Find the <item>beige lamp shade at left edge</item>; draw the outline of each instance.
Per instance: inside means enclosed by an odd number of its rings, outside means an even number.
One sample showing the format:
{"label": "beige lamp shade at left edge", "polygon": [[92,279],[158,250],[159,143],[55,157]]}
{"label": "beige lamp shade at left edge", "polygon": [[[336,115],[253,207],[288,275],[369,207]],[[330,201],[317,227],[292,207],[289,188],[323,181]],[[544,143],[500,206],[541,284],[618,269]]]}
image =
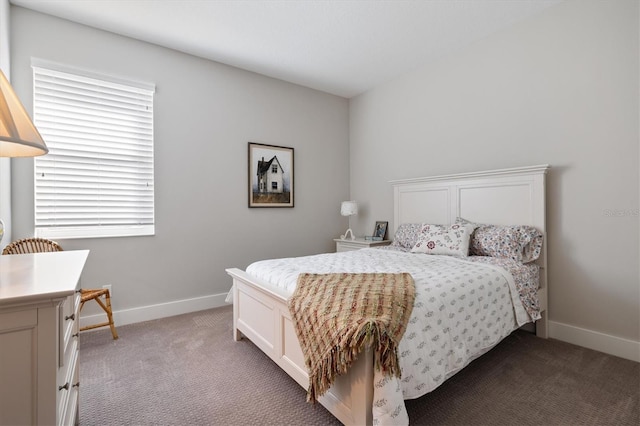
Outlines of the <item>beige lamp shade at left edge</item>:
{"label": "beige lamp shade at left edge", "polygon": [[[45,143],[3,72],[0,69],[0,157],[31,157],[43,155],[48,153],[48,149]],[[0,218],[0,243],[4,234],[4,224]]]}
{"label": "beige lamp shade at left edge", "polygon": [[48,149],[40,134],[2,71],[0,71],[0,157],[32,157],[46,154]]}

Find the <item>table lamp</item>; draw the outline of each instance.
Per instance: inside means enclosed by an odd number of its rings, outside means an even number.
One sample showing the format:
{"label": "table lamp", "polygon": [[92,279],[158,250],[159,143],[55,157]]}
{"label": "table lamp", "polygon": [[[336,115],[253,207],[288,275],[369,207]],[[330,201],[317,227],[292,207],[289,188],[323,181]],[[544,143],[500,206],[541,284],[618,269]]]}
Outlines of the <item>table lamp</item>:
{"label": "table lamp", "polygon": [[[341,205],[341,216],[350,216],[357,215],[358,211],[358,205],[356,201],[343,201]],[[342,234],[340,239],[345,240],[350,232],[351,236],[351,240],[355,240],[355,236],[349,227],[343,236]]]}

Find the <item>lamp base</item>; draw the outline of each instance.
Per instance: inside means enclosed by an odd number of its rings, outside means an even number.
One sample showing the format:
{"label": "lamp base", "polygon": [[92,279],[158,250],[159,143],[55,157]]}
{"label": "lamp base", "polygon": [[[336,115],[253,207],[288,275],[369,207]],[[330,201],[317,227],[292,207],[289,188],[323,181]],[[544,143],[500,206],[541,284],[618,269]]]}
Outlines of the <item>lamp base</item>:
{"label": "lamp base", "polygon": [[340,236],[341,239],[343,240],[347,239],[347,237],[349,234],[350,232],[351,236],[350,239],[353,240],[355,240],[356,239],[351,229],[349,227],[345,233],[345,234]]}

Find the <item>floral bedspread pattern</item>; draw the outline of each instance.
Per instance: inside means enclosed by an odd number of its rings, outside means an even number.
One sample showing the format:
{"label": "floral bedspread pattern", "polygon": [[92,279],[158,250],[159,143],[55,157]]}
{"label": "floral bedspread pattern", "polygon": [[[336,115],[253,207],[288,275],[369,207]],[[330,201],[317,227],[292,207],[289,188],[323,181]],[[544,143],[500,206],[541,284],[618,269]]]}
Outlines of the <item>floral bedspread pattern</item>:
{"label": "floral bedspread pattern", "polygon": [[[468,256],[460,259],[488,264],[503,269],[511,274],[514,280],[519,297],[525,309],[533,321],[538,321],[541,317],[541,309],[538,294],[538,290],[540,282],[540,266],[534,263],[528,263],[524,264],[508,258],[501,258],[485,256]],[[411,252],[411,250],[402,246],[391,246],[376,247],[377,250],[390,250],[406,252]]]}
{"label": "floral bedspread pattern", "polygon": [[293,293],[299,273],[373,272],[410,273],[415,281],[416,297],[412,314],[404,336],[399,345],[399,354],[402,378],[390,378],[377,371],[374,376],[374,392],[373,415],[375,425],[408,425],[408,417],[403,400],[419,397],[433,390],[474,359],[483,354],[518,327],[531,320],[522,303],[512,275],[501,266],[469,261],[450,256],[438,256],[408,253],[398,250],[362,249],[362,250],[294,258],[259,261],[249,266],[245,272]]}
{"label": "floral bedspread pattern", "polygon": [[465,259],[475,262],[480,262],[503,268],[512,275],[518,292],[519,297],[531,319],[535,322],[541,318],[541,312],[538,294],[540,275],[540,267],[536,264],[531,263],[523,264],[511,259],[482,256],[470,256]]}

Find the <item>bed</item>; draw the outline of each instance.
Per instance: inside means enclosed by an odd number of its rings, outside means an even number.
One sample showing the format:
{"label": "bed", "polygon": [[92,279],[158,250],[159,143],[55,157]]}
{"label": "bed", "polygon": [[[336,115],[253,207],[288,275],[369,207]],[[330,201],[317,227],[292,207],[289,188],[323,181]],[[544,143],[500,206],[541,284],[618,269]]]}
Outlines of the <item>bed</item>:
{"label": "bed", "polygon": [[[392,181],[394,204],[393,228],[396,232],[401,224],[426,223],[449,225],[463,218],[473,223],[502,226],[523,225],[534,227],[545,237],[545,177],[549,166],[541,165],[479,172]],[[354,252],[319,255],[298,263],[292,259],[272,260],[280,276],[275,277],[259,268],[265,266],[261,261],[244,271],[234,268],[226,270],[233,279],[233,338],[238,341],[243,336],[248,338],[306,390],[309,382],[303,355],[290,316],[287,301],[291,294],[291,277],[299,271],[323,272],[325,267],[313,264],[321,260],[342,263],[337,269],[364,259],[375,264],[410,262],[397,268],[404,270],[414,268],[415,257],[401,251],[375,249],[367,249]],[[319,402],[344,424],[405,424],[409,421],[401,401],[397,409],[393,402],[402,399],[404,390],[414,378],[419,381],[410,385],[420,390],[403,398],[414,398],[431,390],[435,378],[435,387],[496,344],[507,334],[524,322],[514,307],[513,312],[515,327],[503,328],[489,344],[464,359],[456,368],[437,375],[428,363],[422,369],[431,379],[416,378],[413,373],[403,374],[403,383],[385,379],[374,369],[372,353],[368,350],[360,355],[347,374],[339,377],[328,392],[319,398]],[[536,293],[538,314],[534,332],[540,337],[547,338],[547,306],[546,248],[544,244],[535,262],[535,271],[539,276]],[[473,275],[500,273],[508,286],[513,286],[514,275],[504,272],[506,265],[487,265],[484,270],[478,265],[484,262],[469,262],[449,256],[432,256],[445,259],[445,263],[453,264],[457,263]],[[416,335],[409,324],[403,342]],[[453,333],[446,338],[459,340]],[[506,294],[515,294],[512,287]],[[450,348],[449,357],[455,356]],[[422,278],[417,277],[416,287]],[[522,309],[528,310],[523,302]],[[419,271],[412,269],[419,277]]]}

